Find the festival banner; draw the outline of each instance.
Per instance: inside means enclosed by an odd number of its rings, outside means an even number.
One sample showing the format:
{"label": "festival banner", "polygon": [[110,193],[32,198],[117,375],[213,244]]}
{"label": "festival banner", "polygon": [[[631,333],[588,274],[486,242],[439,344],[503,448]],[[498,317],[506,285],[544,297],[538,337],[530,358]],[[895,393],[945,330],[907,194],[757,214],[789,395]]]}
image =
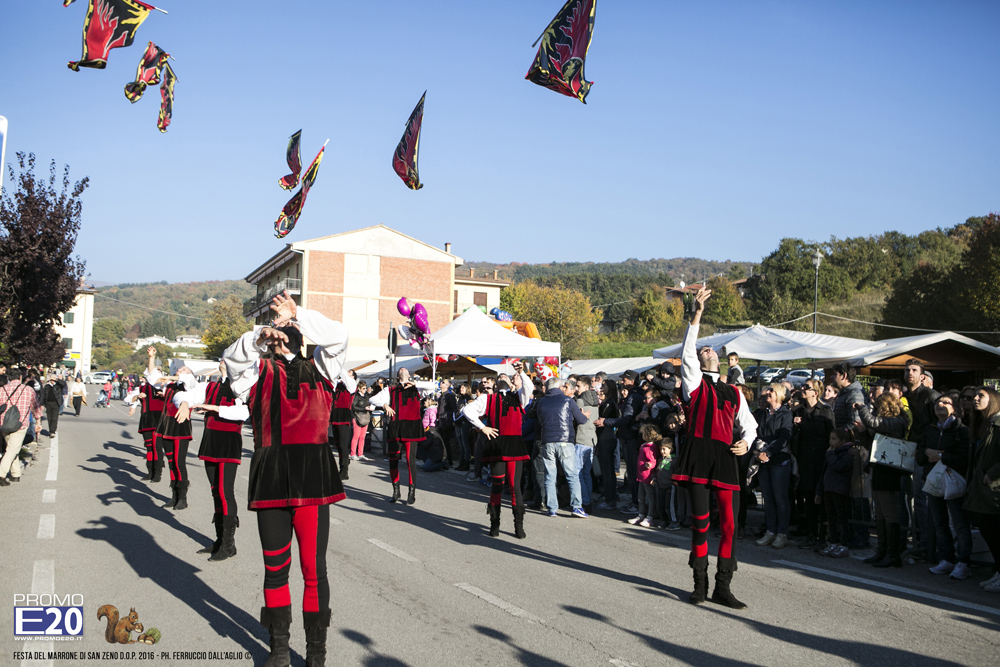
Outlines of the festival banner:
{"label": "festival banner", "polygon": [[174,96],[174,88],[177,79],[169,63],[165,61],[161,74],[162,78],[161,91],[161,106],[158,119],[157,126],[160,132],[166,132],[168,127],[172,120],[172,111]]}
{"label": "festival banner", "polygon": [[167,53],[150,41],[141,61],[138,66],[135,81],[124,85],[125,95],[130,102],[135,103],[141,98],[147,86],[154,86],[160,83],[160,72],[169,57]]}
{"label": "festival banner", "polygon": [[74,2],[76,1],[74,0],[64,0],[63,5],[65,7],[67,7]]}
{"label": "festival banner", "polygon": [[406,186],[412,190],[420,190],[424,185],[419,181],[418,160],[419,144],[426,90],[408,119],[404,133],[395,151],[392,162],[393,170],[403,181]]}
{"label": "festival banner", "polygon": [[83,52],[81,60],[68,62],[68,67],[76,72],[81,67],[104,69],[111,49],[130,46],[133,42],[136,31],[155,7],[136,0],[90,0],[83,30]]}
{"label": "festival banner", "polygon": [[292,173],[279,179],[279,186],[286,190],[292,190],[299,182],[299,177],[302,168],[301,159],[301,129],[290,137],[286,152],[286,161]]}
{"label": "festival banner", "polygon": [[283,238],[294,229],[303,209],[306,198],[318,175],[318,170],[324,155],[326,142],[303,175],[301,188],[288,202],[282,210],[275,222],[275,234],[277,238]]}
{"label": "festival banner", "polygon": [[597,0],[568,0],[540,38],[541,42],[534,61],[525,77],[529,81],[567,96],[574,97],[584,103],[593,82],[586,81],[584,77],[584,65],[592,37]]}

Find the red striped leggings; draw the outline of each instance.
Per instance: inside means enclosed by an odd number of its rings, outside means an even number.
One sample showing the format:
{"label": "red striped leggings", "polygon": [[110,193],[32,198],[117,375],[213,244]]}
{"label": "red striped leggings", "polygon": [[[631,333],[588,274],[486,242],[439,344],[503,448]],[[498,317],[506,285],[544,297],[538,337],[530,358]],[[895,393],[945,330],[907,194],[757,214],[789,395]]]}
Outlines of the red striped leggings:
{"label": "red striped leggings", "polygon": [[169,438],[157,435],[156,438],[157,442],[162,442],[165,454],[169,466],[170,480],[178,482],[185,482],[189,481],[186,461],[190,439]]}
{"label": "red striped leggings", "polygon": [[146,450],[144,459],[148,462],[161,462],[164,456],[163,445],[161,438],[156,435],[155,431],[151,430],[142,432],[144,443]]}
{"label": "red striped leggings", "polygon": [[708,553],[707,537],[709,528],[710,500],[710,492],[714,490],[719,513],[721,535],[718,554],[718,558],[734,558],[734,548],[735,519],[739,511],[739,491],[711,488],[707,485],[689,484],[687,488],[689,493],[692,513],[692,552],[695,557],[706,557]]}
{"label": "red striped leggings", "polygon": [[326,554],[329,538],[330,516],[328,505],[295,508],[278,508],[257,510],[258,528],[262,548],[265,569],[263,593],[266,607],[279,607],[290,606],[291,602],[288,582],[291,563],[291,543],[293,531],[298,544],[299,560],[304,583],[302,611],[313,612],[329,609],[330,593],[326,564]]}
{"label": "red striped leggings", "polygon": [[390,440],[388,443],[388,453],[391,482],[395,484],[399,483],[400,478],[399,471],[399,462],[401,455],[401,450],[404,446],[407,463],[409,478],[409,485],[415,488],[416,478],[416,459],[415,461],[417,441],[408,441]]}
{"label": "red striped leggings", "polygon": [[227,516],[237,516],[237,506],[234,490],[238,464],[231,462],[216,462],[205,460],[205,468],[213,496],[215,513]]}

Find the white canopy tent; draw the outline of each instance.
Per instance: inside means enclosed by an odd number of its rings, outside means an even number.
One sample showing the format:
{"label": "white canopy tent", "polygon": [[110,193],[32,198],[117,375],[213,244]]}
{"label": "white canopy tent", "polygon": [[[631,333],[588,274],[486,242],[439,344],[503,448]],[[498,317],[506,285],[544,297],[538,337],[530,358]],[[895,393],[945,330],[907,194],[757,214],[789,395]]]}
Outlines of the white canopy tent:
{"label": "white canopy tent", "polygon": [[808,364],[812,367],[820,367],[820,361],[827,363],[845,361],[856,367],[870,366],[891,358],[906,354],[912,351],[945,342],[954,342],[995,356],[1000,357],[1000,349],[953,332],[945,331],[869,342],[869,347],[853,354],[843,356],[839,358],[824,359]]}
{"label": "white canopy tent", "polygon": [[618,379],[626,370],[633,370],[640,373],[653,367],[658,366],[662,363],[662,359],[651,357],[634,357],[628,358],[591,359],[581,360],[572,360],[570,372],[577,375],[592,376],[602,371],[614,379]]}
{"label": "white canopy tent", "polygon": [[[723,351],[739,353],[740,357],[762,361],[782,361],[798,359],[841,359],[855,357],[881,346],[885,346],[886,341],[870,341],[804,332],[773,329],[757,325],[740,331],[721,333],[697,339],[697,347],[710,346],[721,355]],[[660,359],[680,357],[683,343],[674,345],[654,350],[653,356]]]}
{"label": "white canopy tent", "polygon": [[[484,357],[559,357],[561,352],[559,343],[542,341],[517,334],[501,326],[477,308],[470,308],[457,318],[430,335],[430,344],[433,354],[445,357],[453,354],[461,356]],[[408,344],[400,344],[396,351],[397,356],[422,356],[426,353]]]}

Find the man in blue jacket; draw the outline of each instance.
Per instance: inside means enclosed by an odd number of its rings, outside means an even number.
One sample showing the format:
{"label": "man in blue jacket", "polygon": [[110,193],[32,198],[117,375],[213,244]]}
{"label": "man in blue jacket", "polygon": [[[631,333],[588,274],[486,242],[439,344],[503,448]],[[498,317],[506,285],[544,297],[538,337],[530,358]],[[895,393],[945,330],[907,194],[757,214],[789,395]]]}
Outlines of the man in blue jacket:
{"label": "man in blue jacket", "polygon": [[557,517],[558,499],[556,489],[557,459],[562,467],[570,489],[572,516],[579,518],[588,518],[587,513],[583,510],[575,441],[576,426],[588,422],[587,418],[573,399],[562,390],[566,380],[558,378],[552,378],[545,383],[546,393],[534,402],[537,424],[538,441],[542,443],[542,453],[545,469],[546,503],[549,517]]}

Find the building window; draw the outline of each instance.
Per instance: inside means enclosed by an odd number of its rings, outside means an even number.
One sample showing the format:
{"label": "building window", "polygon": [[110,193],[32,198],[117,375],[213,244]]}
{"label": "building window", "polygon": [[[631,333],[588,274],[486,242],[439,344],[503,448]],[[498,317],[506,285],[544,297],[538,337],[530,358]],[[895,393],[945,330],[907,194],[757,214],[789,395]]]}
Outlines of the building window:
{"label": "building window", "polygon": [[63,324],[74,324],[74,313],[68,312],[63,314]]}
{"label": "building window", "polygon": [[487,307],[487,293],[483,292],[474,292],[473,297],[473,302],[475,306]]}
{"label": "building window", "polygon": [[63,338],[62,341],[63,344],[65,349],[71,349],[73,341],[72,338]]}

